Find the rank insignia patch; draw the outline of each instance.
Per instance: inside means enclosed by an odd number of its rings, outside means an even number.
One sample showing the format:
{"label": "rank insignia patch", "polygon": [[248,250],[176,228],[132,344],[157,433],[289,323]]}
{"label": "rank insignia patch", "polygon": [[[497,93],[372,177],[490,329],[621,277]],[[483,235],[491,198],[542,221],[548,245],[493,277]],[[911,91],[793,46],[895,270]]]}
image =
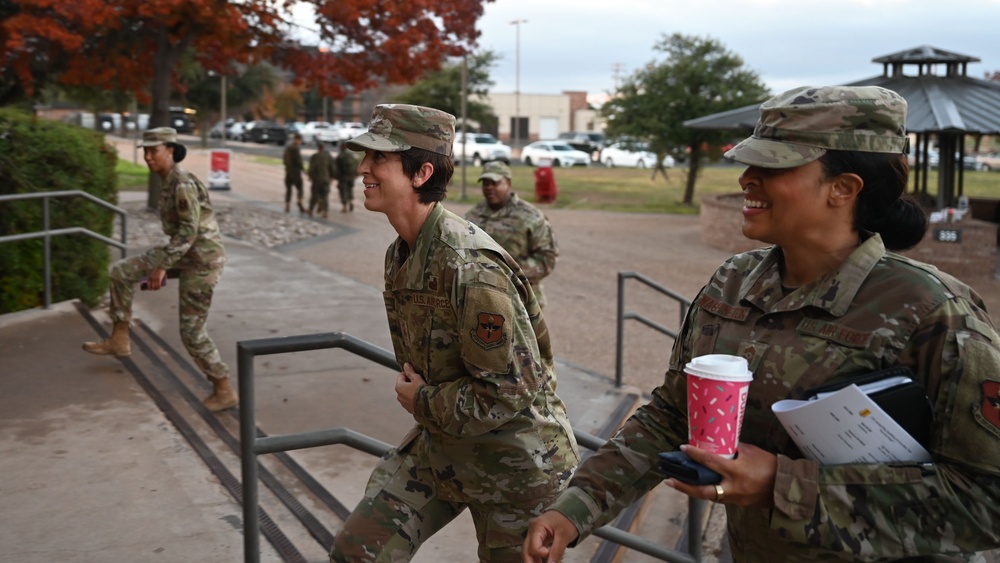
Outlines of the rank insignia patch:
{"label": "rank insignia patch", "polygon": [[479,312],[477,318],[478,321],[475,329],[472,334],[474,341],[485,349],[490,349],[498,347],[504,344],[506,340],[503,327],[505,320],[504,316],[494,313]]}

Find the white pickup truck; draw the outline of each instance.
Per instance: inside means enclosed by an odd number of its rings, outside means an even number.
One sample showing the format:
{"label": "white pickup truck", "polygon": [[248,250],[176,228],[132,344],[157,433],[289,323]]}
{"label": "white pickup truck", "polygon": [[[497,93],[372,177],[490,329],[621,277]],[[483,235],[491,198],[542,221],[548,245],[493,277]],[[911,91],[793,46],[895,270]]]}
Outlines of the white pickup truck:
{"label": "white pickup truck", "polygon": [[465,160],[476,166],[481,166],[484,162],[498,160],[510,165],[512,151],[510,146],[499,142],[493,135],[482,133],[465,133],[463,142],[463,133],[457,132],[453,147],[454,162],[459,163]]}

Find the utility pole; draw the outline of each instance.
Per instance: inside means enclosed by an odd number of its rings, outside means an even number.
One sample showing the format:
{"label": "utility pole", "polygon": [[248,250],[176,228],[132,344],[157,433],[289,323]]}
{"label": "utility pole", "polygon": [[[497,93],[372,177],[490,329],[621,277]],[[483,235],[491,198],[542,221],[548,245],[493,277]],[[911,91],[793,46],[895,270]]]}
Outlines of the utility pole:
{"label": "utility pole", "polygon": [[513,123],[513,143],[514,148],[519,150],[520,130],[520,125],[521,121],[520,114],[520,84],[519,80],[520,76],[520,27],[522,23],[527,23],[527,19],[517,19],[509,22],[516,27],[515,75],[515,113]]}

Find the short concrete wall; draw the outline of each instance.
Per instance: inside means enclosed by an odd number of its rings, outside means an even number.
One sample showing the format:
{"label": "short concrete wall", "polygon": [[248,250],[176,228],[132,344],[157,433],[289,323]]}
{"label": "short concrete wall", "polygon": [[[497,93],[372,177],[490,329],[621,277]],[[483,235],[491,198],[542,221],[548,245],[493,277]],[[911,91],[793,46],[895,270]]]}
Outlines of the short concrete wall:
{"label": "short concrete wall", "polygon": [[[931,223],[924,238],[916,247],[901,254],[932,265],[961,279],[988,277],[1000,279],[997,275],[998,261],[998,223],[967,217],[953,224]],[[734,254],[763,246],[761,242],[748,239],[742,233],[742,210],[743,197],[741,193],[706,195],[701,198],[700,229],[702,241],[711,246]],[[955,232],[959,240],[954,242],[948,241]],[[937,236],[941,229],[948,231],[943,236]],[[990,211],[983,209],[988,216]],[[973,209],[975,215],[981,215]]]}

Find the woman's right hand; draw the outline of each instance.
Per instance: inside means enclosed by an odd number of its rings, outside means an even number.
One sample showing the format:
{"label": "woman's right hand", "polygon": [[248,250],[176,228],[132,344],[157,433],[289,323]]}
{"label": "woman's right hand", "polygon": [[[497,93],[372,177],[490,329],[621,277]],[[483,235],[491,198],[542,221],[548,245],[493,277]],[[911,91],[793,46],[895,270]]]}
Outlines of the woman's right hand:
{"label": "woman's right hand", "polygon": [[564,555],[567,545],[576,539],[579,535],[575,526],[562,514],[554,510],[549,510],[531,520],[523,547],[523,563],[559,563]]}
{"label": "woman's right hand", "polygon": [[158,290],[163,286],[167,273],[165,269],[161,268],[157,268],[148,276],[148,289],[153,291]]}

